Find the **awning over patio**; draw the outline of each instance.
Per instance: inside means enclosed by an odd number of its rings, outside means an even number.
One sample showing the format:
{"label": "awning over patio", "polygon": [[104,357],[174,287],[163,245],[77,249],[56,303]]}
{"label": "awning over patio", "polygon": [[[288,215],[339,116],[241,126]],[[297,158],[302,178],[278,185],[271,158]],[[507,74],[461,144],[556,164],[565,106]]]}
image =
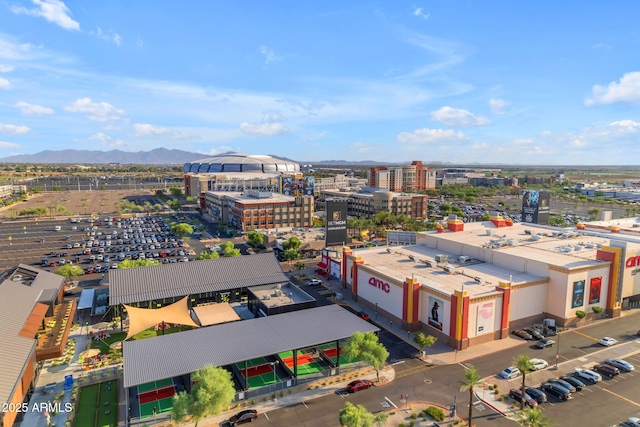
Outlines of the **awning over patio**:
{"label": "awning over patio", "polygon": [[237,321],[241,319],[238,315],[228,303],[219,303],[215,304],[211,304],[193,307],[193,308],[198,320],[202,326],[206,326],[223,323]]}
{"label": "awning over patio", "polygon": [[91,288],[92,289],[83,289],[81,293],[79,302],[77,308],[78,310],[83,309],[92,309],[95,293],[95,289]]}
{"label": "awning over patio", "polygon": [[138,333],[143,331],[155,325],[162,323],[174,323],[182,325],[186,325],[196,327],[200,327],[192,320],[188,306],[188,296],[170,305],[156,309],[140,308],[124,305],[129,316],[129,331],[125,339],[129,339]]}
{"label": "awning over patio", "polygon": [[326,269],[327,268],[327,264],[321,261],[321,262],[318,263],[317,266],[323,269]]}

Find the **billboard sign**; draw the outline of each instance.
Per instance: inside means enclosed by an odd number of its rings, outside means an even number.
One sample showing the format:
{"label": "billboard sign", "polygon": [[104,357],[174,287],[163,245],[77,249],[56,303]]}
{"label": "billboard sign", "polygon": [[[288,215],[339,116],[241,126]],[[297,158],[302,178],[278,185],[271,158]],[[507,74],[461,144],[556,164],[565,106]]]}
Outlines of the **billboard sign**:
{"label": "billboard sign", "polygon": [[309,196],[313,196],[315,191],[315,177],[313,176],[308,176],[304,177],[304,195]]}
{"label": "billboard sign", "polygon": [[443,301],[435,298],[429,295],[429,308],[428,323],[432,326],[441,331],[442,331],[443,327],[442,323],[443,317],[443,309],[444,305]]}
{"label": "billboard sign", "polygon": [[347,211],[348,205],[346,200],[326,200],[326,221],[325,244],[327,246],[345,245],[347,241]]}
{"label": "billboard sign", "polygon": [[522,204],[522,221],[524,222],[547,225],[548,224],[550,205],[550,192],[546,191],[530,190],[524,190],[522,196],[523,201]]}
{"label": "billboard sign", "polygon": [[590,280],[589,304],[596,304],[600,302],[601,294],[602,281],[602,277],[595,277]]}
{"label": "billboard sign", "polygon": [[578,308],[584,306],[584,302],[585,282],[584,280],[574,281],[573,286],[572,301],[571,308]]}
{"label": "billboard sign", "polygon": [[493,331],[494,311],[494,303],[492,300],[491,302],[483,303],[478,306],[477,311],[477,319],[476,323],[477,327],[477,334],[491,332]]}
{"label": "billboard sign", "polygon": [[294,190],[293,185],[293,178],[289,177],[281,177],[281,194],[289,196],[293,195]]}

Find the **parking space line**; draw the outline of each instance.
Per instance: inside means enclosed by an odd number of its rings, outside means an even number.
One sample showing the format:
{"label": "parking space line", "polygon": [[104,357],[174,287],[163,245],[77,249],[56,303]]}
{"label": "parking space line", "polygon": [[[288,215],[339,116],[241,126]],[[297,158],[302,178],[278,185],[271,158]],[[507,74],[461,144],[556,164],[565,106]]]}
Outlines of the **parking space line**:
{"label": "parking space line", "polygon": [[640,403],[636,402],[618,394],[608,389],[604,389],[602,390],[613,395],[621,399],[638,407],[640,407]]}
{"label": "parking space line", "polygon": [[586,334],[579,331],[572,331],[572,332],[583,336],[593,340],[597,342],[598,342],[601,340],[599,339]]}

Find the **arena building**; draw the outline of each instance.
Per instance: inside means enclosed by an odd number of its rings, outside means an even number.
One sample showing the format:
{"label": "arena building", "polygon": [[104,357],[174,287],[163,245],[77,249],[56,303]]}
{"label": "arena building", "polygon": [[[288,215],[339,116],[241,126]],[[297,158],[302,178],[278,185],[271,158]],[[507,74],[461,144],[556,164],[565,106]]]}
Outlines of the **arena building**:
{"label": "arena building", "polygon": [[557,325],[566,326],[579,322],[577,311],[584,311],[588,317],[597,316],[599,311],[610,317],[618,317],[622,309],[629,309],[640,305],[640,230],[634,227],[636,220],[627,227],[608,224],[590,227],[582,225],[574,230],[529,224],[514,224],[493,213],[491,221],[466,224],[454,217],[448,219],[447,228],[432,232],[417,233],[416,245],[371,248],[356,250],[344,248],[340,259],[323,259],[322,264],[336,276],[338,262],[340,279],[352,289],[353,298],[393,324],[408,331],[422,330],[447,342],[454,348],[459,349],[507,337],[513,329],[542,323],[543,319],[552,319]]}

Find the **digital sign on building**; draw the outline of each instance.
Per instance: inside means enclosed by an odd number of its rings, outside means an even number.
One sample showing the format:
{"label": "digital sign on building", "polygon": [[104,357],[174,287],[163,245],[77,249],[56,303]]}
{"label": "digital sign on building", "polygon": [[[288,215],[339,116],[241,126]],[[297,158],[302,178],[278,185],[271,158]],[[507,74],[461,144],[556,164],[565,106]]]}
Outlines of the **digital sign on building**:
{"label": "digital sign on building", "polygon": [[347,241],[347,210],[348,206],[346,200],[326,200],[326,222],[325,245],[328,246],[344,245]]}
{"label": "digital sign on building", "polygon": [[548,224],[550,205],[550,192],[546,191],[530,190],[524,190],[522,196],[523,201],[522,204],[522,221],[525,222],[545,225]]}

